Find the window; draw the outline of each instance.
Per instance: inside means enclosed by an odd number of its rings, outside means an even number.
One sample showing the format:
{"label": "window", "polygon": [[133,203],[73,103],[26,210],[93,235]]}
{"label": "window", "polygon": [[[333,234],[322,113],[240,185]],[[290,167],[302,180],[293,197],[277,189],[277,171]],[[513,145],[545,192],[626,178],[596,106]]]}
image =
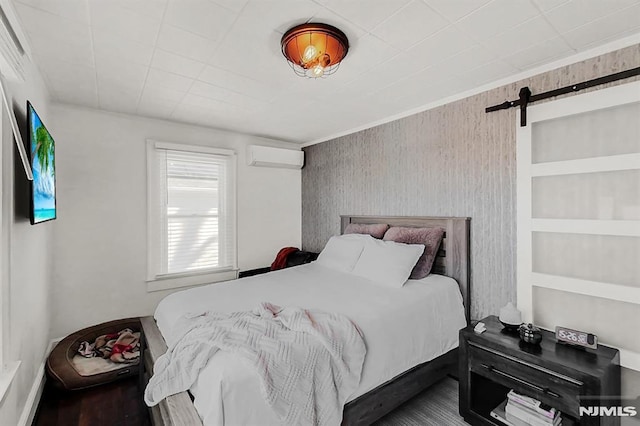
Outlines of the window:
{"label": "window", "polygon": [[148,141],[148,176],[149,256],[148,281],[153,282],[169,279],[179,279],[179,282],[150,285],[149,290],[177,287],[234,278],[237,269],[236,252],[235,173],[236,158],[234,151]]}

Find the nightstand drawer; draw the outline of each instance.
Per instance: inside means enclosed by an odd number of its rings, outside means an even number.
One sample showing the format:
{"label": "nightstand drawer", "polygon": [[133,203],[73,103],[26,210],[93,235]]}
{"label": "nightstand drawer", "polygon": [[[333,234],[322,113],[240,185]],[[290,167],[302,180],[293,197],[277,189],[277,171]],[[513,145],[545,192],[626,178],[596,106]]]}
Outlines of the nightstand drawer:
{"label": "nightstand drawer", "polygon": [[579,417],[579,402],[578,397],[582,392],[583,383],[576,379],[564,375],[549,369],[536,365],[474,342],[469,341],[469,366],[471,371],[503,385],[524,393],[544,402],[566,413]]}

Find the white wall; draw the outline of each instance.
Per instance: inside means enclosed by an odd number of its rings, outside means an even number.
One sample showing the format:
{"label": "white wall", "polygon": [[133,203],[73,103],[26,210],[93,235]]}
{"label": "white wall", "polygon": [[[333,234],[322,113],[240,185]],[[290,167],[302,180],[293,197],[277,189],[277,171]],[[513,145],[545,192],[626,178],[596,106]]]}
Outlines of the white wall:
{"label": "white wall", "polygon": [[299,170],[291,170],[251,167],[246,165],[246,146],[252,143],[299,149],[295,145],[254,137],[165,121],[128,116],[83,108],[55,104],[51,106],[52,118],[47,124],[56,142],[56,157],[58,218],[54,223],[54,246],[52,300],[52,336],[59,337],[89,325],[112,319],[152,314],[159,301],[170,292],[165,291],[148,293],[146,285],[146,139],[213,146],[234,149],[238,155],[238,242],[239,268],[243,270],[269,265],[280,248],[291,245],[300,247],[301,231],[301,174]]}
{"label": "white wall", "polygon": [[[52,268],[52,222],[31,226],[28,217],[28,182],[17,153],[8,120],[4,117],[2,129],[2,166],[3,227],[1,252],[4,258],[3,267],[8,268],[6,300],[4,304],[5,336],[5,344],[2,348],[6,362],[21,361],[20,367],[6,395],[0,403],[0,426],[14,426],[19,424],[19,419],[34,383],[39,384],[41,369],[49,341],[49,320],[51,311],[49,293]],[[12,102],[19,123],[23,125],[22,134],[26,136],[26,99],[30,100],[45,123],[49,123],[48,95],[41,77],[32,64],[26,63],[26,78],[24,82],[8,82],[8,91],[13,98]]]}

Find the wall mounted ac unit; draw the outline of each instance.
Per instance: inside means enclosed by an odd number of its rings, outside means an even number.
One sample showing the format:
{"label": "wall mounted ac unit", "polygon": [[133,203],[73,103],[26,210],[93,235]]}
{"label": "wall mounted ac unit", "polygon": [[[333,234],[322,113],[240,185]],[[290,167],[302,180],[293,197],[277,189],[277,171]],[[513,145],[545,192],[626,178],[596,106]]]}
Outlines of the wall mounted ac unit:
{"label": "wall mounted ac unit", "polygon": [[248,146],[248,165],[254,166],[296,169],[301,169],[304,163],[304,152],[295,150],[277,148],[255,145]]}

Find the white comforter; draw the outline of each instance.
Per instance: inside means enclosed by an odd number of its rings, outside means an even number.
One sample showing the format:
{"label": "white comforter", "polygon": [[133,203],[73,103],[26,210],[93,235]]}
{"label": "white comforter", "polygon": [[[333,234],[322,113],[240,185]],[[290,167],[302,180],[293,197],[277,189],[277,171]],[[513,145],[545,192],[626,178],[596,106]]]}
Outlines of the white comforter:
{"label": "white comforter", "polygon": [[[314,263],[262,275],[200,287],[172,294],[160,303],[155,313],[157,324],[170,347],[176,339],[172,331],[179,318],[189,312],[214,311],[224,313],[249,310],[266,300],[281,306],[297,306],[345,315],[357,325],[363,334],[367,352],[359,386],[347,399],[352,400],[409,369],[443,354],[458,346],[458,330],[466,325],[461,295],[456,282],[450,278],[433,274],[422,280],[410,280],[400,289],[377,286],[366,279],[328,269]],[[228,353],[218,351],[201,373],[191,389],[195,406],[205,425],[277,425],[281,422],[266,402],[261,391],[259,377],[247,361]]]}

